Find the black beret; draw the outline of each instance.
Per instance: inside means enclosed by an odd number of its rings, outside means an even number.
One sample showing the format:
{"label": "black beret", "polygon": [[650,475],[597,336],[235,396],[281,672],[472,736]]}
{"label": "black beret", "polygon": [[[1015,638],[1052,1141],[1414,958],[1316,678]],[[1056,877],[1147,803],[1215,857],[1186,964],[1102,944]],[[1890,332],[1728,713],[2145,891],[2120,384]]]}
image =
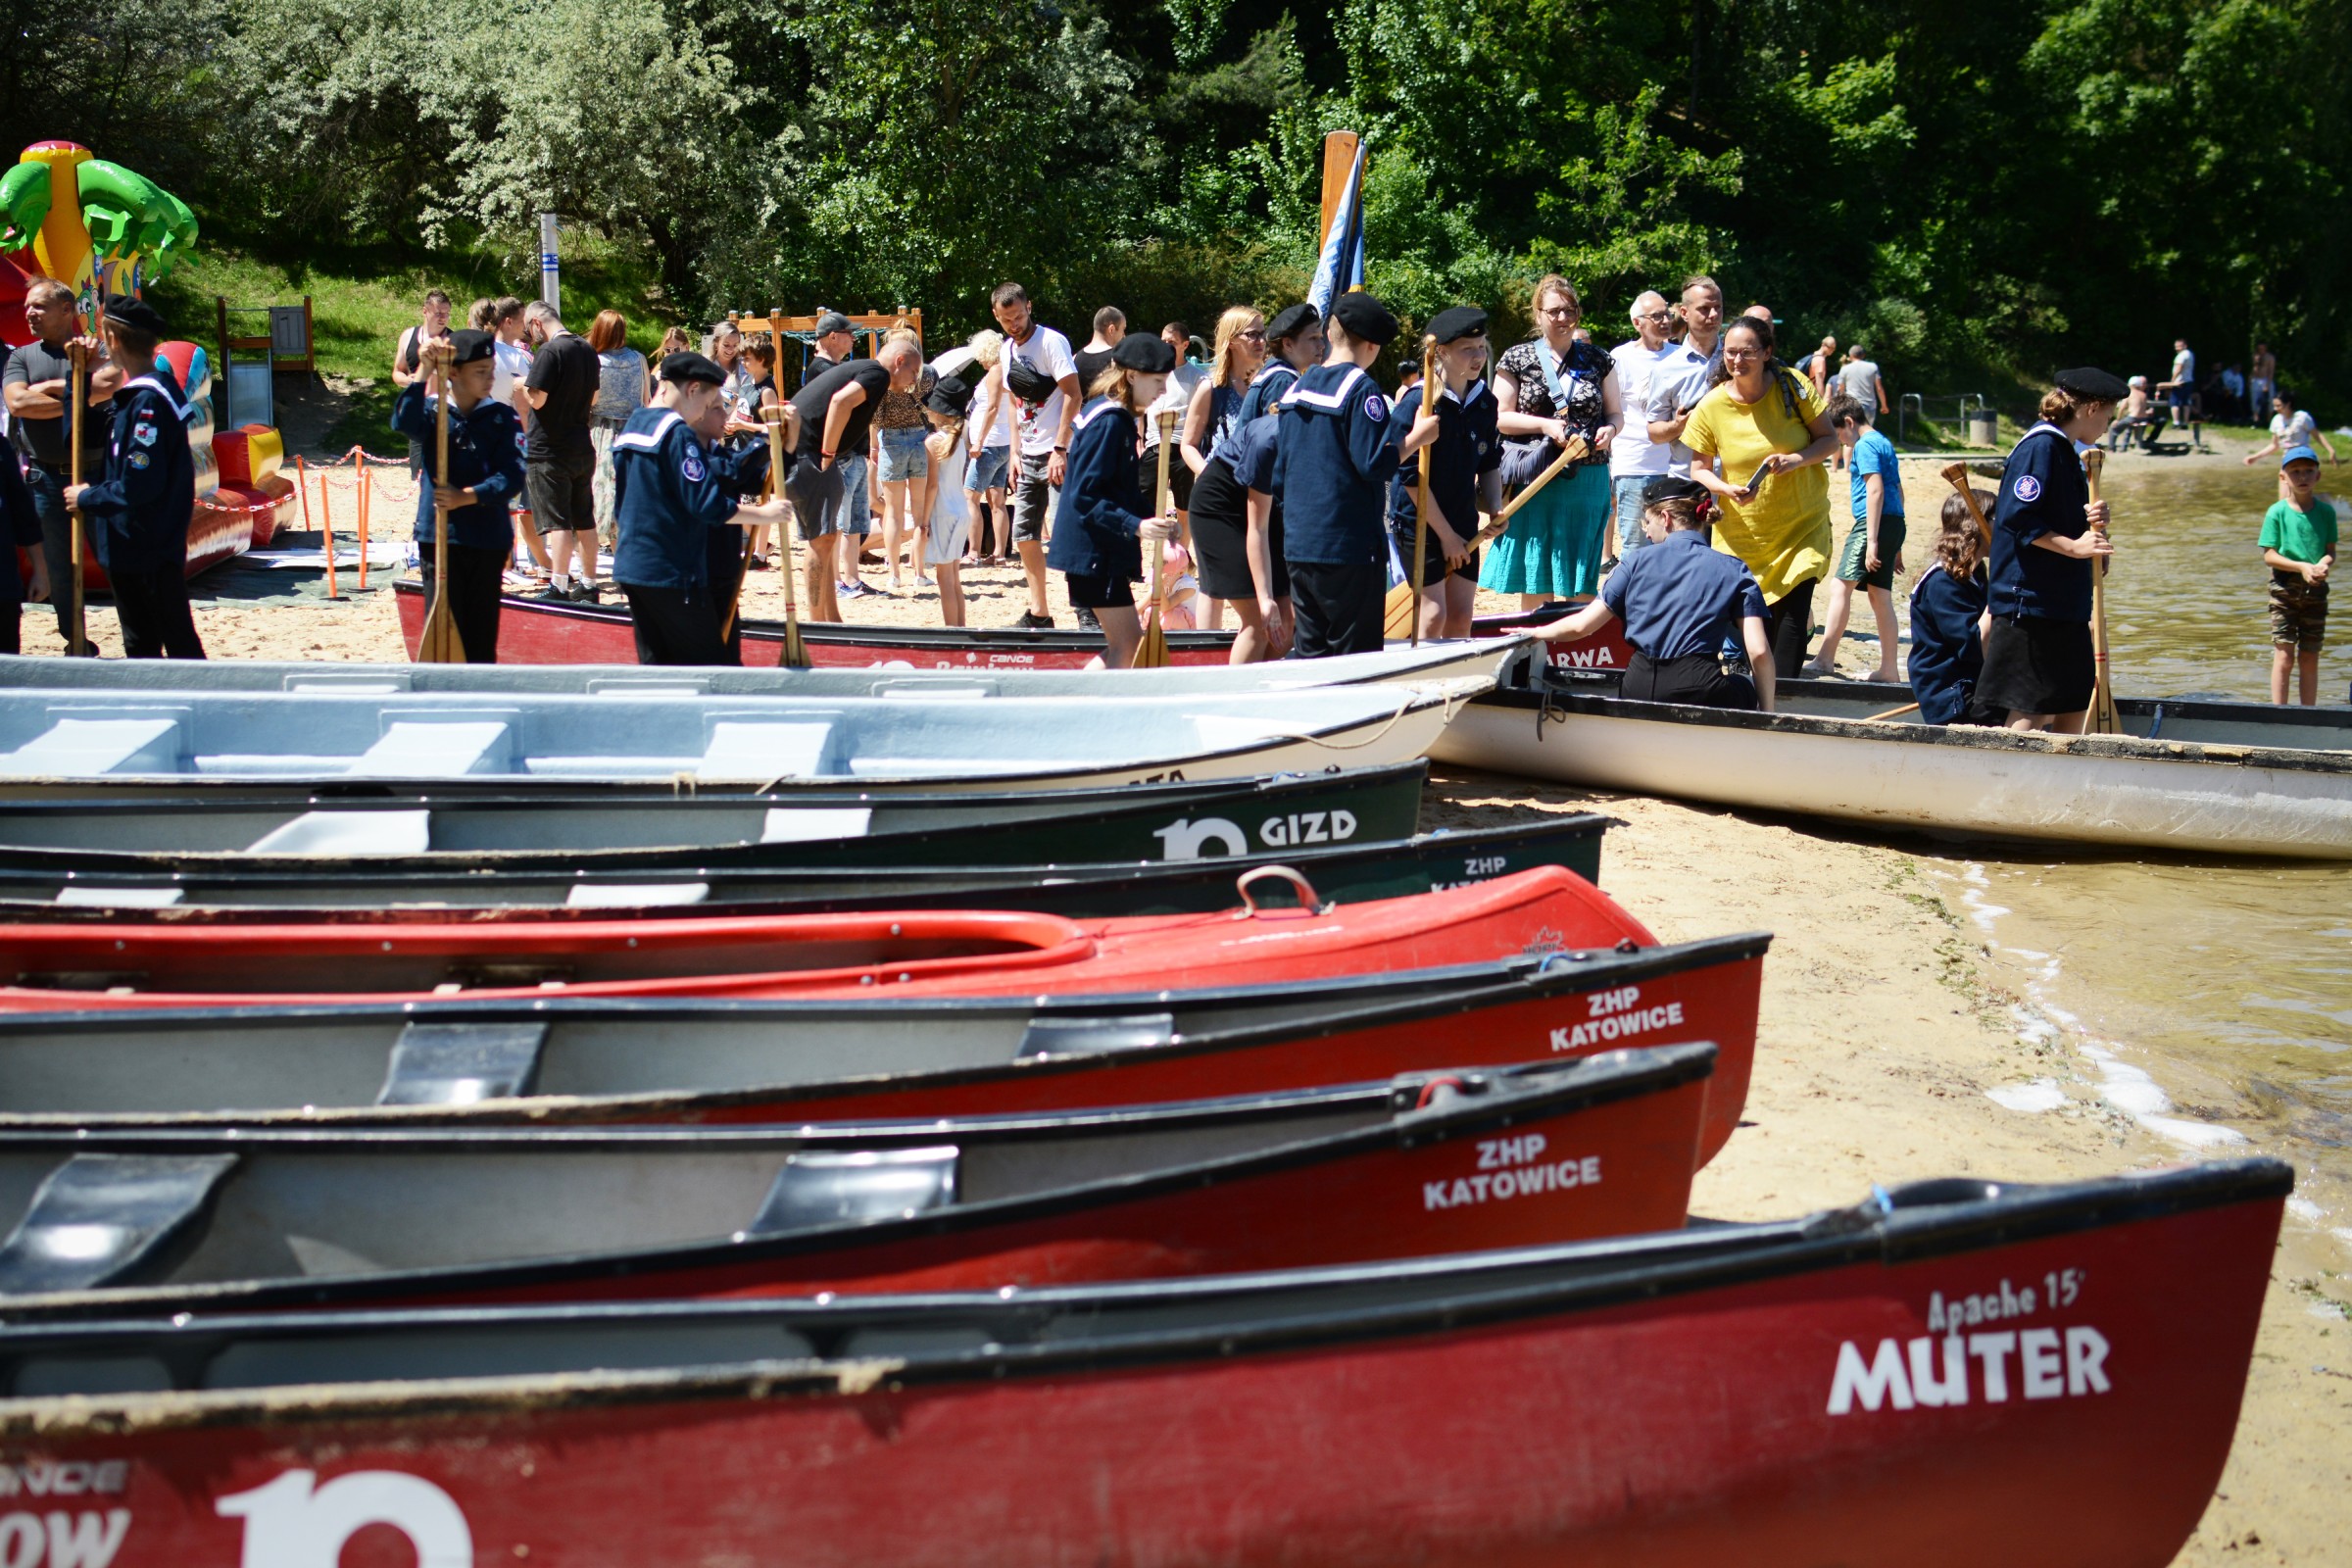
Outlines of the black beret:
{"label": "black beret", "polygon": [[461,366],[493,358],[495,338],[491,332],[466,327],[453,332],[450,339],[453,357],[452,366]]}
{"label": "black beret", "polygon": [[1159,337],[1129,332],[1111,351],[1112,364],[1136,372],[1151,374],[1164,374],[1172,371],[1177,362],[1174,348]]}
{"label": "black beret", "polygon": [[952,417],[961,417],[966,414],[975,391],[960,375],[952,372],[938,377],[924,401],[928,408]]}
{"label": "black beret", "polygon": [[683,385],[696,382],[715,386],[724,385],[728,373],[707,356],[691,351],[681,351],[665,357],[659,368],[660,378],[674,385]]}
{"label": "black beret", "polygon": [[140,333],[159,338],[166,336],[167,328],[163,317],[155,308],[137,297],[127,295],[107,300],[104,313],[107,319]]}
{"label": "black beret", "polygon": [[1706,497],[1708,491],[1691,479],[1668,474],[1663,474],[1648,479],[1642,488],[1642,496],[1643,507],[1676,500],[1700,500]]}
{"label": "black beret", "polygon": [[1057,386],[1056,380],[1032,363],[1017,356],[1007,354],[1004,364],[1004,385],[1017,398],[1030,404],[1043,404],[1053,397]]}
{"label": "black beret", "polygon": [[1367,293],[1355,292],[1342,295],[1334,304],[1331,313],[1332,319],[1346,330],[1351,338],[1375,345],[1387,345],[1398,333],[1398,323],[1382,302]]}
{"label": "black beret", "polygon": [[1488,329],[1488,316],[1484,310],[1474,306],[1456,306],[1441,312],[1429,322],[1429,333],[1441,345],[1452,343],[1463,338],[1485,334]]}
{"label": "black beret", "polygon": [[1321,316],[1311,304],[1299,303],[1286,308],[1275,316],[1267,330],[1269,342],[1291,339],[1321,325]]}
{"label": "black beret", "polygon": [[2054,381],[2059,389],[2077,398],[2098,403],[2121,402],[2129,393],[2129,387],[2123,380],[2111,373],[2095,368],[2081,368],[2060,371]]}

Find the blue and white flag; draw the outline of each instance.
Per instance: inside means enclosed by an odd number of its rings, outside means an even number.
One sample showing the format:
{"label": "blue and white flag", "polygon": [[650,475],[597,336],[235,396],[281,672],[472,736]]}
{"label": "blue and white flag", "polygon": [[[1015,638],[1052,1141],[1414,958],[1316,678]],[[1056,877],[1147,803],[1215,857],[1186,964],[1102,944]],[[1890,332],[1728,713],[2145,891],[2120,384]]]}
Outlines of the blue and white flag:
{"label": "blue and white flag", "polygon": [[1364,270],[1361,189],[1365,153],[1365,144],[1359,141],[1347,186],[1335,210],[1323,245],[1307,301],[1327,319],[1332,305],[1339,295],[1363,287]]}

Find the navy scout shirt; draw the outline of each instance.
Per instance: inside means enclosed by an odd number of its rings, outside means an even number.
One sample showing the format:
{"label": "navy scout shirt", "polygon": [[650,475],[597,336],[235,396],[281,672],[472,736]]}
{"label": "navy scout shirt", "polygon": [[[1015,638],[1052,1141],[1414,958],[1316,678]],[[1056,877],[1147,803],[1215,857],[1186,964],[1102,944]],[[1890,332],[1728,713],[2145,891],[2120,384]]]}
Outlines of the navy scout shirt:
{"label": "navy scout shirt", "polygon": [[121,386],[112,399],[111,442],[102,481],[86,486],[79,503],[99,564],[109,572],[139,573],[184,569],[194,499],[194,472],[186,426],[189,413],[169,370],[159,368]]}
{"label": "navy scout shirt", "polygon": [[1048,556],[1048,565],[1066,574],[1135,581],[1143,576],[1139,528],[1152,506],[1142,490],[1135,418],[1124,406],[1105,396],[1090,400],[1075,418],[1065,474]]}
{"label": "navy scout shirt", "polygon": [[1285,500],[1285,557],[1292,563],[1385,565],[1388,551],[1383,489],[1399,467],[1398,425],[1373,379],[1360,367],[1325,365],[1308,369],[1283,398],[1275,475]]}
{"label": "navy scout shirt", "polygon": [[1737,643],[1744,616],[1765,617],[1767,609],[1754,578],[1739,558],[1713,550],[1699,529],[1676,529],[1655,545],[1627,556],[1601,584],[1601,598],[1623,622],[1626,642],[1655,664],[1721,649],[1727,638]]}
{"label": "navy scout shirt", "polygon": [[[1480,378],[1462,395],[1448,387],[1438,403],[1439,437],[1431,447],[1431,495],[1436,507],[1462,540],[1471,540],[1479,527],[1476,493],[1479,476],[1498,468],[1502,455],[1498,424],[1498,405],[1486,381]],[[1389,512],[1409,529],[1416,518],[1417,458],[1403,461],[1391,487]],[[1395,416],[1407,430],[1419,415],[1423,388],[1417,385],[1403,394],[1396,405]]]}
{"label": "navy scout shirt", "polygon": [[[450,477],[446,482],[459,489],[474,488],[477,504],[454,510],[449,516],[451,544],[505,553],[514,546],[509,512],[511,499],[521,492],[524,480],[523,432],[514,408],[486,396],[469,411],[461,412],[453,401],[450,414]],[[400,389],[393,408],[391,428],[420,444],[427,482],[419,488],[414,537],[428,548],[435,539],[435,513],[432,491],[436,455],[436,410],[421,380]]]}
{"label": "navy scout shirt", "polygon": [[632,412],[621,433],[612,440],[618,540],[612,570],[614,581],[629,586],[687,590],[689,595],[709,582],[710,531],[730,528],[738,502],[714,473],[710,455],[674,410],[647,405]]}
{"label": "navy scout shirt", "polygon": [[2034,543],[2045,535],[2076,539],[2087,531],[2088,485],[2072,441],[2055,426],[2043,422],[2031,429],[2012,451],[2006,463],[1992,519],[1989,606],[1994,617],[2024,616],[2087,623],[2091,612],[2091,562],[2058,555]]}
{"label": "navy scout shirt", "polygon": [[1924,723],[1951,724],[1967,711],[1984,661],[1979,624],[1986,604],[1986,586],[1981,565],[1977,575],[1959,579],[1939,563],[1923,572],[1911,595],[1911,642],[1906,670]]}

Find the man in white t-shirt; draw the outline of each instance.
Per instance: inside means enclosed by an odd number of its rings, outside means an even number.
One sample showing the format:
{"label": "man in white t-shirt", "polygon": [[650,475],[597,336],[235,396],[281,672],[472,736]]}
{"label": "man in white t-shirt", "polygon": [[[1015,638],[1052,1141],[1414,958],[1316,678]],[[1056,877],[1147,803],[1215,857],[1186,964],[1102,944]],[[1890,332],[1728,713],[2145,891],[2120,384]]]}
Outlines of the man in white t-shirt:
{"label": "man in white t-shirt", "polygon": [[1723,307],[1721,289],[1710,276],[1696,275],[1687,279],[1682,292],[1681,316],[1686,334],[1652,365],[1646,400],[1646,434],[1652,443],[1664,446],[1668,453],[1665,471],[1679,477],[1688,477],[1691,454],[1680,441],[1691,408],[1707,390],[1720,357]]}
{"label": "man in white t-shirt", "polygon": [[[1615,499],[1616,554],[1628,554],[1649,543],[1642,528],[1642,489],[1649,479],[1665,472],[1669,451],[1649,441],[1645,417],[1629,418],[1610,446],[1609,465]],[[1629,315],[1638,337],[1611,350],[1625,409],[1645,410],[1651,370],[1676,350],[1667,333],[1673,318],[1668,302],[1658,291],[1645,291],[1633,303]]]}
{"label": "man in white t-shirt", "polygon": [[[1053,625],[1047,594],[1046,540],[1054,498],[1064,477],[1072,427],[1082,400],[1075,361],[1066,335],[1035,321],[1029,297],[1018,282],[1001,284],[992,294],[992,311],[1005,338],[1003,361],[1007,391],[1014,401],[1018,472],[1013,495],[1013,537],[1027,580],[1030,607],[1015,624],[1024,629],[1048,629]],[[1025,367],[1054,388],[1036,401],[1022,396],[1016,365]]]}

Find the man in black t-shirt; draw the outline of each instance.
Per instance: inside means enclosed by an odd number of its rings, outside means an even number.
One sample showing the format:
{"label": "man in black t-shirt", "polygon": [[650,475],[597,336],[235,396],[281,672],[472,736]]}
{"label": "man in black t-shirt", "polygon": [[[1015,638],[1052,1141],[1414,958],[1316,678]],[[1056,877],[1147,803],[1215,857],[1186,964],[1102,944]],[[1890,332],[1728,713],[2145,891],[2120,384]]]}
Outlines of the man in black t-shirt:
{"label": "man in black t-shirt", "polygon": [[1117,307],[1105,306],[1097,312],[1094,321],[1094,337],[1086,346],[1072,354],[1079,379],[1079,400],[1082,404],[1091,396],[1094,383],[1110,364],[1113,351],[1126,334],[1126,317]]}
{"label": "man in black t-shirt", "polygon": [[836,539],[843,533],[860,533],[863,520],[850,515],[854,498],[847,493],[841,466],[851,457],[864,453],[875,413],[889,390],[911,391],[922,367],[921,352],[909,342],[887,343],[873,360],[850,360],[809,378],[790,401],[800,419],[799,461],[785,487],[808,545],[807,597],[811,619],[840,620],[836,576]]}
{"label": "man in black t-shirt", "polygon": [[[44,277],[27,286],[24,309],[36,340],[9,354],[0,381],[0,397],[12,418],[18,448],[30,463],[25,474],[43,534],[42,548],[61,638],[73,647],[71,514],[62,499],[71,473],[66,415],[71,396],[72,367],[68,349],[78,324],[73,291],[65,284]],[[97,412],[80,423],[84,479],[95,479],[103,470],[108,454],[111,419],[105,410],[124,378],[119,368],[94,356],[88,374],[86,401]]]}
{"label": "man in black t-shirt", "polygon": [[[554,307],[535,301],[524,312],[526,339],[537,349],[523,391],[534,413],[525,446],[526,488],[536,527],[547,545],[551,568],[551,584],[539,599],[595,603],[597,551],[593,491],[596,458],[589,418],[601,385],[599,355],[584,339],[565,328]],[[575,550],[583,564],[576,586],[567,575]]]}

